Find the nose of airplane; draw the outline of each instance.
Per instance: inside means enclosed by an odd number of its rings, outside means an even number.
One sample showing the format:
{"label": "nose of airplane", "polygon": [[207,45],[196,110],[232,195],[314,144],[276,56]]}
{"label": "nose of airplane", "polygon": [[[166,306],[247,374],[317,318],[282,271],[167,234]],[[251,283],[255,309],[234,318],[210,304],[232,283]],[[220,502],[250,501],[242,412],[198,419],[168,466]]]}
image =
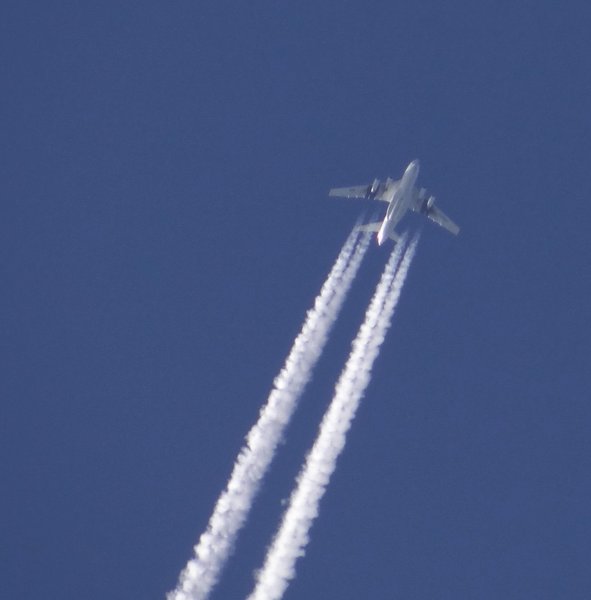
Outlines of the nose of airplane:
{"label": "nose of airplane", "polygon": [[419,161],[420,160],[416,159],[412,161],[411,161],[408,166],[405,172],[410,173],[418,173],[420,165]]}

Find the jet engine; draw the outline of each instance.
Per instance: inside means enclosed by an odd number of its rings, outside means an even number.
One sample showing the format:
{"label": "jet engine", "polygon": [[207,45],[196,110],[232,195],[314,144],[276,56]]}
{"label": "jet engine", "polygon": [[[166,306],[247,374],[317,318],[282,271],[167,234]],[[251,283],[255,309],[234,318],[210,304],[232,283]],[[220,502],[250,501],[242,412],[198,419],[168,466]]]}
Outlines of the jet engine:
{"label": "jet engine", "polygon": [[423,203],[423,212],[428,213],[430,212],[434,205],[436,197],[432,195]]}
{"label": "jet engine", "polygon": [[374,195],[377,191],[380,183],[379,179],[375,178],[369,189],[369,193],[370,195]]}

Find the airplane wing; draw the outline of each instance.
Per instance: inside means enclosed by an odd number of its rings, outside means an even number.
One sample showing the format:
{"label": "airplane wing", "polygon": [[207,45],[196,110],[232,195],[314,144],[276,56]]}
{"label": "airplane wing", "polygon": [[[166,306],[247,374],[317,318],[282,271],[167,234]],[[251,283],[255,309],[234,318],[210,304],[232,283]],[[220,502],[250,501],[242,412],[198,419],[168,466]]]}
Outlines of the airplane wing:
{"label": "airplane wing", "polygon": [[[386,183],[381,182],[376,178],[372,183],[367,185],[339,188],[334,188],[329,191],[329,196],[351,198],[372,199],[384,201],[389,201],[384,198],[387,187]],[[391,182],[390,185],[394,185],[398,182]]]}
{"label": "airplane wing", "polygon": [[434,206],[426,213],[428,218],[444,228],[454,235],[458,234],[460,230],[459,226],[455,223],[437,207]]}
{"label": "airplane wing", "polygon": [[334,188],[329,191],[329,196],[351,198],[366,198],[370,185],[364,185],[362,186],[357,186],[341,188]]}
{"label": "airplane wing", "polygon": [[441,210],[435,205],[435,196],[428,196],[427,190],[423,188],[419,189],[414,189],[414,200],[411,206],[411,210],[425,215],[431,220],[446,229],[454,235],[458,234],[460,230],[459,226],[455,223]]}

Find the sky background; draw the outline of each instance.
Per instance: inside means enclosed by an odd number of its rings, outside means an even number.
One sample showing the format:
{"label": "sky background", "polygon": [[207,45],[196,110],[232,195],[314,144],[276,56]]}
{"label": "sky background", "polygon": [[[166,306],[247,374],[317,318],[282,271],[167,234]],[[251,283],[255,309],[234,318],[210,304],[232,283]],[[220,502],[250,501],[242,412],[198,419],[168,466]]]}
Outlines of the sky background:
{"label": "sky background", "polygon": [[[457,238],[427,224],[385,345],[311,535],[312,541],[286,599],[429,598],[591,598],[590,430],[591,420],[591,242],[591,9],[587,2],[373,2],[328,0],[319,2],[5,2],[0,11],[2,144],[0,239],[3,291],[1,297],[0,520],[1,598],[161,599],[175,584],[231,472],[232,464],[342,243],[366,202],[327,198],[329,187],[364,184],[376,177],[399,177],[409,160],[421,158],[420,183],[435,193],[441,206],[463,229]],[[246,597],[318,424],[390,249],[373,245],[237,546],[212,600]],[[421,219],[411,214],[405,224],[416,229]]]}

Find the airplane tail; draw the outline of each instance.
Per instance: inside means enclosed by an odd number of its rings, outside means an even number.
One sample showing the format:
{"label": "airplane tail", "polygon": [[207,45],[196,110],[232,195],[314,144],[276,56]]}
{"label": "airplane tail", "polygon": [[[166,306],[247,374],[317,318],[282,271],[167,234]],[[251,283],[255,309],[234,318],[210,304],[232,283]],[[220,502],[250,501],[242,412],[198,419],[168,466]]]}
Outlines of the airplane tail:
{"label": "airplane tail", "polygon": [[[383,222],[373,222],[368,224],[357,226],[358,230],[362,232],[369,232],[376,233],[380,231]],[[396,243],[400,241],[401,237],[394,229],[389,233],[388,238]]]}
{"label": "airplane tail", "polygon": [[359,225],[358,227],[358,231],[365,232],[378,232],[382,224],[381,222],[375,222],[364,225]]}
{"label": "airplane tail", "polygon": [[389,239],[390,239],[396,243],[397,243],[400,241],[401,237],[395,230],[392,230],[389,235]]}

